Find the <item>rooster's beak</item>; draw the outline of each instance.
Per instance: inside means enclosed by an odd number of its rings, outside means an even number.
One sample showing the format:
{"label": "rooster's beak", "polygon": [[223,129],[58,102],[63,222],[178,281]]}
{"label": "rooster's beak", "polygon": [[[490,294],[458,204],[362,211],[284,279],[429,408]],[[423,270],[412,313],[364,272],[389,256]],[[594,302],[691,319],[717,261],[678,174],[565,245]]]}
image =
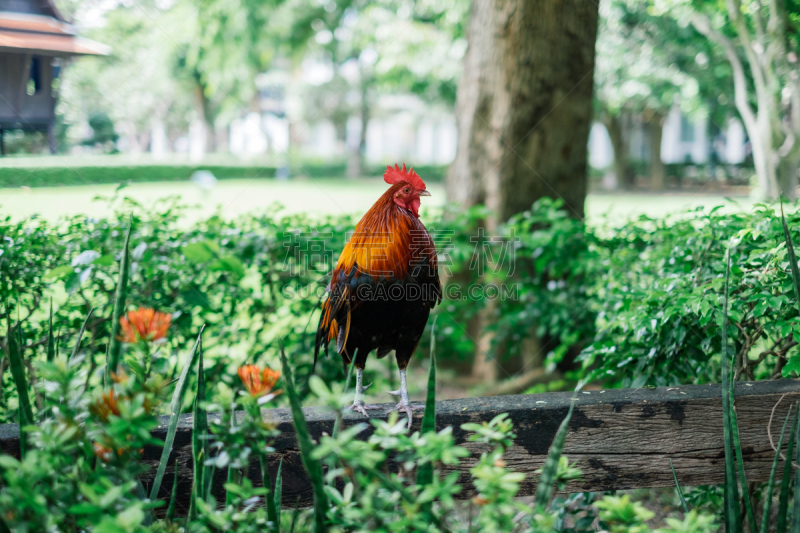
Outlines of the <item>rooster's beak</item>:
{"label": "rooster's beak", "polygon": [[432,195],[431,194],[429,191],[425,190],[424,190],[419,193],[419,197],[426,196],[428,197]]}

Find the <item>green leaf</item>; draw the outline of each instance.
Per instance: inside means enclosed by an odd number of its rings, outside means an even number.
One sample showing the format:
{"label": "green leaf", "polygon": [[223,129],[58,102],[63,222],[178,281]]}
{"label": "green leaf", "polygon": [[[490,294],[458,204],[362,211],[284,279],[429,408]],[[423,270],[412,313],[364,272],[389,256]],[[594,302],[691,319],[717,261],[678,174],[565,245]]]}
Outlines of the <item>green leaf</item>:
{"label": "green leaf", "polygon": [[[88,313],[79,331],[72,353],[71,352],[70,360],[74,359],[77,353],[83,336],[88,322],[93,314],[94,308],[93,306]],[[51,319],[52,322],[52,316]]]}
{"label": "green leaf", "polygon": [[796,442],[796,436],[798,428],[798,421],[800,421],[800,403],[795,403],[795,420],[789,438],[781,484],[779,498],[778,521],[777,519],[776,533],[786,533],[788,517],[788,507],[789,495],[791,491],[790,484],[793,471],[792,459]]}
{"label": "green leaf", "polygon": [[566,416],[560,425],[558,430],[550,447],[548,453],[537,488],[535,496],[535,504],[536,508],[544,511],[549,507],[550,501],[556,481],[558,466],[568,430],[568,425],[572,415],[576,401],[577,395],[573,397]]}
{"label": "green leaf", "polygon": [[771,514],[772,495],[777,467],[781,455],[780,451],[782,447],[787,426],[791,417],[791,406],[784,422],[774,458],[768,483],[765,492],[765,499],[762,514],[762,520],[761,533],[768,533],[770,524]]}
{"label": "green leaf", "polygon": [[209,261],[214,258],[215,254],[219,251],[219,247],[211,241],[201,241],[188,244],[183,247],[183,255],[188,260],[197,263],[203,263]]}
{"label": "green leaf", "polygon": [[[358,353],[358,349],[356,348],[350,366],[349,364],[343,394],[346,394],[349,389],[350,384],[357,353]],[[336,415],[332,432],[332,438],[337,440],[341,429],[342,419],[342,412],[340,409]],[[313,382],[310,376],[308,382],[309,386]]]}
{"label": "green leaf", "polygon": [[[800,533],[800,511],[800,469],[794,468],[794,488],[793,509],[794,509],[792,521],[792,533]],[[795,439],[796,443],[794,461],[795,464],[800,464],[800,425],[796,424],[795,435]],[[787,461],[791,461],[791,456],[787,454]],[[800,409],[799,407],[797,415],[800,416]]]}
{"label": "green leaf", "polygon": [[228,465],[227,480],[224,486],[226,492],[225,503],[225,508],[230,508],[232,505],[235,497],[240,489],[239,485],[240,485],[242,478],[242,474],[240,470]]}
{"label": "green leaf", "polygon": [[268,490],[265,494],[265,501],[267,512],[268,521],[272,523],[272,526],[268,529],[273,532],[277,531],[278,527],[277,514],[274,498],[272,494],[272,481],[269,473],[268,456],[262,453],[259,458],[262,474],[262,481],[264,488]]}
{"label": "green leaf", "polygon": [[674,481],[678,495],[685,513],[689,513],[689,509],[678,480],[673,463],[671,458],[670,461],[670,465],[674,480]]}
{"label": "green leaf", "polygon": [[49,321],[48,325],[47,348],[47,361],[52,362],[55,358],[55,338],[53,332],[53,308],[52,299],[51,297],[50,306]]}
{"label": "green leaf", "polygon": [[166,515],[166,519],[170,521],[174,520],[176,509],[178,478],[178,461],[176,461],[174,465],[174,476],[172,489],[168,507]]}
{"label": "green leaf", "polygon": [[114,264],[114,254],[106,254],[99,257],[92,262],[93,265],[106,267]]}
{"label": "green leaf", "polygon": [[130,260],[129,247],[132,228],[132,217],[131,217],[124,244],[123,253],[120,263],[120,272],[116,290],[114,305],[111,320],[111,327],[110,338],[105,371],[105,382],[108,386],[111,382],[110,377],[111,372],[117,372],[119,363],[122,346],[121,342],[118,338],[120,334],[120,320],[125,311],[125,304],[127,292],[127,285],[130,267]]}
{"label": "green leaf", "polygon": [[797,260],[788,225],[784,215],[782,201],[781,203],[781,217],[785,241],[787,249],[795,294],[795,304],[800,311],[800,271],[798,268]]}
{"label": "green leaf", "polygon": [[[20,418],[20,428],[34,424],[34,419],[33,412],[29,397],[29,393],[23,358],[20,347],[18,343],[17,330],[13,326],[7,304],[6,303],[7,317],[7,345],[9,360],[9,365],[18,395],[19,410]],[[21,431],[21,455],[24,456],[26,446],[22,446],[22,429]]]}
{"label": "green leaf", "polygon": [[281,345],[280,353],[283,373],[289,399],[298,442],[300,449],[302,462],[310,478],[314,496],[314,529],[316,533],[322,533],[328,531],[325,520],[328,508],[328,501],[324,486],[324,482],[322,464],[313,457],[314,446],[301,406],[299,398],[295,389],[292,370],[287,361],[284,349]]}
{"label": "green leaf", "polygon": [[210,456],[210,442],[207,437],[209,433],[207,412],[201,407],[206,399],[203,352],[202,339],[201,337],[198,349],[198,367],[197,390],[193,407],[192,449],[193,459],[193,475],[192,494],[190,504],[189,515],[190,521],[197,517],[197,500],[204,499],[211,484],[212,474],[209,467],[205,466],[205,460]]}
{"label": "green leaf", "polygon": [[183,292],[180,294],[189,307],[201,307],[207,309],[211,308],[210,302],[206,294],[196,288],[193,287]]}
{"label": "green leaf", "polygon": [[735,459],[734,442],[731,414],[734,408],[731,396],[731,379],[729,367],[731,362],[728,353],[728,338],[727,334],[729,299],[729,287],[731,267],[732,240],[728,248],[726,259],[726,271],[724,289],[724,296],[722,328],[722,398],[723,430],[725,462],[724,507],[725,531],[732,533],[740,533],[742,529],[739,511],[739,499],[737,475]]}
{"label": "green leaf", "polygon": [[50,282],[62,280],[75,273],[74,268],[70,265],[64,265],[50,270],[43,276],[43,280]]}
{"label": "green leaf", "polygon": [[161,486],[169,457],[171,453],[181,409],[182,402],[188,385],[188,377],[196,360],[204,326],[202,326],[189,356],[188,360],[183,369],[174,390],[170,405],[170,416],[162,454],[151,489],[150,496],[150,501],[156,501],[158,496],[158,492]]}
{"label": "green leaf", "polygon": [[280,526],[282,498],[282,467],[283,459],[281,458],[276,476],[274,495],[274,504],[276,512],[276,532],[280,533]]}
{"label": "green leaf", "polygon": [[[436,391],[436,370],[435,333],[436,317],[434,320],[431,330],[430,364],[427,389],[425,409],[421,426],[421,434],[436,433],[436,407],[435,403]],[[426,463],[419,467],[416,481],[418,485],[423,486],[430,485],[433,481],[433,463]]]}
{"label": "green leaf", "polygon": [[791,377],[792,373],[800,373],[800,354],[796,354],[788,360],[787,364],[783,367],[782,372],[783,377]]}
{"label": "green leaf", "polygon": [[234,256],[221,256],[210,265],[211,270],[217,271],[230,272],[240,278],[244,277],[246,271],[244,266],[238,258]]}

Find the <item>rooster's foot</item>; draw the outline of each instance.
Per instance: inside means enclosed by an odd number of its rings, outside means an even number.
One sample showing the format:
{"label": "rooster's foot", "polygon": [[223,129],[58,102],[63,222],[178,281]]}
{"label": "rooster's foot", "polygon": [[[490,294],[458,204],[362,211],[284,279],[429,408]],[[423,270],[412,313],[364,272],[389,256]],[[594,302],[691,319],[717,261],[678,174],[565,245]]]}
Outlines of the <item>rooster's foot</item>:
{"label": "rooster's foot", "polygon": [[407,427],[410,429],[412,424],[413,411],[422,410],[424,409],[424,405],[416,405],[401,401],[401,402],[387,412],[390,413],[393,411],[403,412],[407,415],[408,419]]}
{"label": "rooster's foot", "polygon": [[365,416],[369,417],[367,410],[381,409],[381,407],[376,405],[368,404],[365,403],[361,400],[355,400],[353,405],[347,408],[348,409],[360,413]]}

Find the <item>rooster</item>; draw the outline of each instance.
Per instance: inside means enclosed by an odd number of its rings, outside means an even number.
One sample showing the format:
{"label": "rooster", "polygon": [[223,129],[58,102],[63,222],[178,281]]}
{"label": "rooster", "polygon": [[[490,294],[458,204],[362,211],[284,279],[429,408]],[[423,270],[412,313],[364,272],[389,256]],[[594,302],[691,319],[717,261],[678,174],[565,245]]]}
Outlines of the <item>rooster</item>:
{"label": "rooster", "polygon": [[399,403],[392,409],[407,413],[409,429],[414,411],[423,407],[410,404],[407,387],[406,368],[419,342],[432,308],[441,301],[441,287],[438,275],[436,249],[432,238],[419,217],[420,197],[431,196],[420,176],[403,164],[403,168],[387,166],[383,180],[391,186],[375,203],[358,223],[354,233],[344,248],[333,271],[317,330],[314,360],[315,364],[321,347],[334,340],[345,365],[350,365],[355,357],[356,379],[355,397],[351,409],[368,417],[367,409],[378,409],[362,400],[367,387],[363,385],[363,373],[368,355],[376,349],[378,358],[383,358],[394,349],[400,376],[400,389],[388,393],[399,398]]}

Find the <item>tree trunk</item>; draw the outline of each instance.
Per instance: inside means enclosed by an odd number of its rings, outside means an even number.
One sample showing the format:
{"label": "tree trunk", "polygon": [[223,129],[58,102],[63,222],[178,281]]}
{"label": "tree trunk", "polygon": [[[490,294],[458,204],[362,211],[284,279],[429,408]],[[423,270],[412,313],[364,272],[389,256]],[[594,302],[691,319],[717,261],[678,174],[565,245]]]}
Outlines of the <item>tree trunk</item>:
{"label": "tree trunk", "polygon": [[610,138],[614,155],[614,171],[616,178],[618,188],[629,190],[633,188],[634,174],[630,164],[630,135],[632,127],[630,114],[624,110],[615,116],[608,113],[603,113],[602,120],[606,128]]}
{"label": "tree trunk", "polygon": [[665,169],[661,154],[661,148],[663,132],[664,115],[655,111],[649,117],[647,121],[648,126],[650,149],[649,172],[651,181],[650,182],[651,189],[655,191],[663,191],[665,188]]}
{"label": "tree trunk", "polygon": [[202,81],[200,72],[196,72],[194,76],[195,86],[194,96],[195,108],[202,121],[204,128],[205,153],[210,153],[216,150],[216,141],[215,134],[214,119],[211,102],[206,95],[206,86]]}
{"label": "tree trunk", "polygon": [[798,170],[800,167],[800,142],[796,141],[794,145],[791,149],[785,156],[781,158],[778,168],[778,180],[782,193],[790,200],[795,200],[797,197],[798,175]]}
{"label": "tree trunk", "polygon": [[[449,170],[447,180],[447,200],[468,207],[483,203],[492,211],[485,224],[487,234],[495,234],[501,221],[530,208],[535,201],[544,197],[563,199],[566,212],[583,219],[587,180],[587,145],[592,113],[593,68],[598,15],[598,3],[579,0],[473,0],[467,37],[469,45],[457,97],[458,144],[456,157]],[[491,344],[484,327],[481,339],[472,339],[484,349]],[[475,365],[486,365],[486,360],[478,356]],[[484,315],[483,326],[489,322],[489,317]]]}
{"label": "tree trunk", "polygon": [[366,151],[366,132],[370,116],[370,108],[368,99],[369,95],[369,80],[364,78],[367,74],[362,71],[361,76],[360,113],[360,129],[358,137],[358,142],[352,146],[348,146],[347,173],[348,178],[358,178],[362,176]]}
{"label": "tree trunk", "polygon": [[459,134],[457,155],[448,175],[448,200],[471,205],[485,200],[501,221],[530,208],[533,202],[543,197],[563,198],[567,212],[583,218],[586,191],[587,145],[592,112],[593,68],[598,15],[597,3],[578,0],[543,0],[535,2],[520,0],[474,0],[468,35],[469,46],[459,89],[457,107]]}
{"label": "tree trunk", "polygon": [[[751,13],[744,13],[735,2],[728,2],[726,28],[732,29],[733,37],[717,29],[706,14],[694,13],[692,23],[698,31],[723,48],[732,70],[734,86],[735,104],[749,137],[761,196],[768,200],[775,200],[782,194],[790,198],[796,197],[797,170],[800,159],[796,146],[800,141],[800,80],[797,75],[796,58],[786,29],[791,27],[787,11],[778,1]],[[748,18],[758,15],[757,30],[753,33]],[[766,29],[759,24],[768,19]]]}

